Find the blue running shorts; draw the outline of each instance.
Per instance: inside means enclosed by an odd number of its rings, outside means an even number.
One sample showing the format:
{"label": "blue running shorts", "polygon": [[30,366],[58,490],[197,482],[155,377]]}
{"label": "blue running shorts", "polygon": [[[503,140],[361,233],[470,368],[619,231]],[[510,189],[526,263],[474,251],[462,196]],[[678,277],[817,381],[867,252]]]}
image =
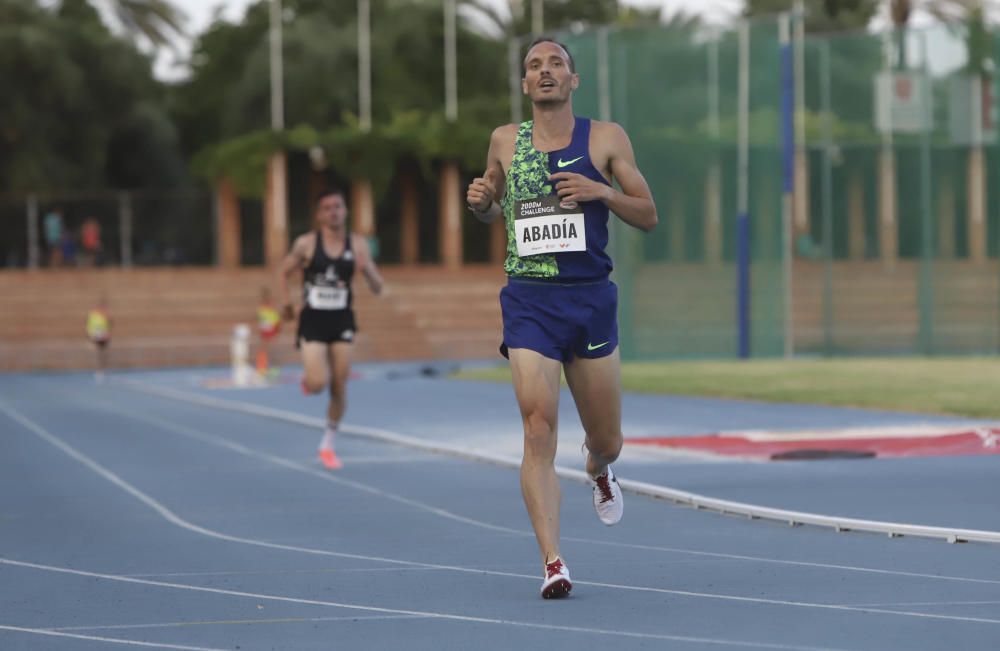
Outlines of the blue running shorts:
{"label": "blue running shorts", "polygon": [[530,349],[548,358],[567,363],[575,357],[596,359],[609,355],[615,351],[618,345],[617,307],[618,287],[608,279],[589,283],[565,284],[509,278],[508,283],[500,292],[500,301],[503,319],[503,341],[499,352],[508,358],[508,350],[514,348]]}

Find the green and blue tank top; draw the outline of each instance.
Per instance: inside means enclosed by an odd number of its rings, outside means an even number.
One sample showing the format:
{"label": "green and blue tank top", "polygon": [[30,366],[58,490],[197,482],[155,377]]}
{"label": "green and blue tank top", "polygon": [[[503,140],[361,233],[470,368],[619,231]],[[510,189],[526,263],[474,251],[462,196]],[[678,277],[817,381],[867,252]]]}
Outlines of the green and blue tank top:
{"label": "green and blue tank top", "polygon": [[[549,176],[557,172],[574,172],[607,186],[608,182],[592,163],[589,151],[591,119],[576,117],[571,142],[566,148],[550,152],[539,152],[532,144],[533,121],[522,122],[517,134],[513,159],[506,177],[506,190],[501,204],[507,229],[507,254],[504,268],[509,277],[567,283],[588,282],[606,279],[612,270],[612,262],[607,253],[609,209],[599,200],[582,202],[576,212],[582,209],[585,234],[585,246],[584,250],[561,251],[528,255],[518,255],[518,237],[531,239],[531,233],[518,233],[517,208],[525,202],[543,201],[555,195],[554,184],[549,182]],[[553,228],[558,235],[564,233],[557,223]]]}

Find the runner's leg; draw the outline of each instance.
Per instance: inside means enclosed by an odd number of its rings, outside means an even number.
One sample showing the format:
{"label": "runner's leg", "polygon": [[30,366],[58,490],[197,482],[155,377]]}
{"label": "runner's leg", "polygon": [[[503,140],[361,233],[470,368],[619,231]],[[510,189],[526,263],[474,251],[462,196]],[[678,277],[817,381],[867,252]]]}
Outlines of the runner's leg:
{"label": "runner's leg", "polygon": [[565,374],[586,434],[586,445],[589,452],[586,470],[592,477],[602,474],[608,465],[616,460],[620,453],[623,441],[621,429],[621,404],[620,355],[617,349],[613,354],[596,359],[576,358],[565,366]]}
{"label": "runner's leg", "polygon": [[557,423],[561,368],[561,363],[528,349],[510,349],[509,353],[514,389],[521,413],[524,431],[524,452],[521,468],[521,484],[523,497],[535,532],[544,564],[553,560],[559,555],[559,528],[560,488],[554,466],[557,443]]}

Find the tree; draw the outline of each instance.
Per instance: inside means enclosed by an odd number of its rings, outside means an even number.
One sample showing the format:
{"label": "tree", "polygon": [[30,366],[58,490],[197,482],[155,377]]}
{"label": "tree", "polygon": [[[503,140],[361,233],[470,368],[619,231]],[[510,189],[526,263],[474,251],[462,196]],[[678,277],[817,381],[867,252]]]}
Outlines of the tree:
{"label": "tree", "polygon": [[[970,72],[987,73],[989,64],[992,58],[990,36],[986,29],[987,7],[986,0],[888,0],[890,18],[894,27],[900,34],[898,41],[900,67],[905,67],[907,59],[905,39],[902,34],[907,27],[915,10],[925,11],[943,23],[954,25],[961,24],[967,28],[967,42]],[[997,10],[994,2],[992,8]]]}
{"label": "tree", "polygon": [[154,187],[173,186],[183,180],[183,165],[178,155],[173,125],[163,110],[163,90],[152,77],[150,61],[132,43],[111,34],[91,6],[83,2],[65,2],[54,11],[42,9],[31,0],[0,0],[0,85],[19,90],[6,96],[0,109],[0,190],[23,192],[45,190]]}
{"label": "tree", "polygon": [[[881,0],[805,0],[805,27],[807,32],[816,33],[857,30],[866,28],[877,11]],[[745,14],[749,16],[775,15],[789,10],[793,4],[790,0],[747,0]]]}
{"label": "tree", "polygon": [[[172,111],[176,114],[186,152],[193,154],[206,146],[269,127],[268,14],[266,0],[250,7],[242,24],[216,23],[196,41],[191,63],[192,76],[173,90]],[[284,0],[291,16],[284,26],[285,113],[288,126],[307,125],[320,132],[346,124],[345,116],[358,113],[358,75],[356,0]],[[372,72],[373,118],[376,123],[389,124],[402,112],[419,111],[427,116],[444,111],[443,19],[441,2],[433,0],[389,0],[372,3]],[[504,117],[507,98],[506,45],[473,30],[464,19],[458,22],[458,81],[460,116],[475,106],[490,106],[498,122]]]}
{"label": "tree", "polygon": [[[563,29],[591,25],[601,25],[614,22],[619,14],[619,0],[537,0],[543,2],[544,31],[550,33]],[[492,3],[487,0],[465,0],[463,4],[470,12],[486,19],[492,31],[506,38],[525,35],[532,32],[532,0],[508,0],[504,10],[500,10]]]}
{"label": "tree", "polygon": [[[184,34],[183,26],[184,16],[169,0],[107,0],[115,17],[130,34],[145,37],[155,48],[171,44],[171,37]],[[63,0],[63,4],[80,1],[78,0]]]}

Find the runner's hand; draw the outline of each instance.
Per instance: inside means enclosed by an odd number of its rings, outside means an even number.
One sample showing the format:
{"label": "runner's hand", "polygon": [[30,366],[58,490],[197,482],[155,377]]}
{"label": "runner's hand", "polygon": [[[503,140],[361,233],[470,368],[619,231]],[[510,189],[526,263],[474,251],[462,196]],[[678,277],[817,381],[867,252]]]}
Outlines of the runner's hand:
{"label": "runner's hand", "polygon": [[484,176],[475,178],[470,184],[467,191],[467,204],[473,210],[480,213],[485,213],[491,208],[496,196],[496,187],[492,170],[487,170]]}
{"label": "runner's hand", "polygon": [[609,198],[610,186],[595,181],[580,174],[569,172],[559,172],[549,176],[549,181],[554,182],[556,191],[561,200],[579,202],[598,200],[605,200]]}
{"label": "runner's hand", "polygon": [[283,305],[281,315],[283,320],[287,321],[291,321],[295,320],[295,311],[294,306],[290,303]]}

